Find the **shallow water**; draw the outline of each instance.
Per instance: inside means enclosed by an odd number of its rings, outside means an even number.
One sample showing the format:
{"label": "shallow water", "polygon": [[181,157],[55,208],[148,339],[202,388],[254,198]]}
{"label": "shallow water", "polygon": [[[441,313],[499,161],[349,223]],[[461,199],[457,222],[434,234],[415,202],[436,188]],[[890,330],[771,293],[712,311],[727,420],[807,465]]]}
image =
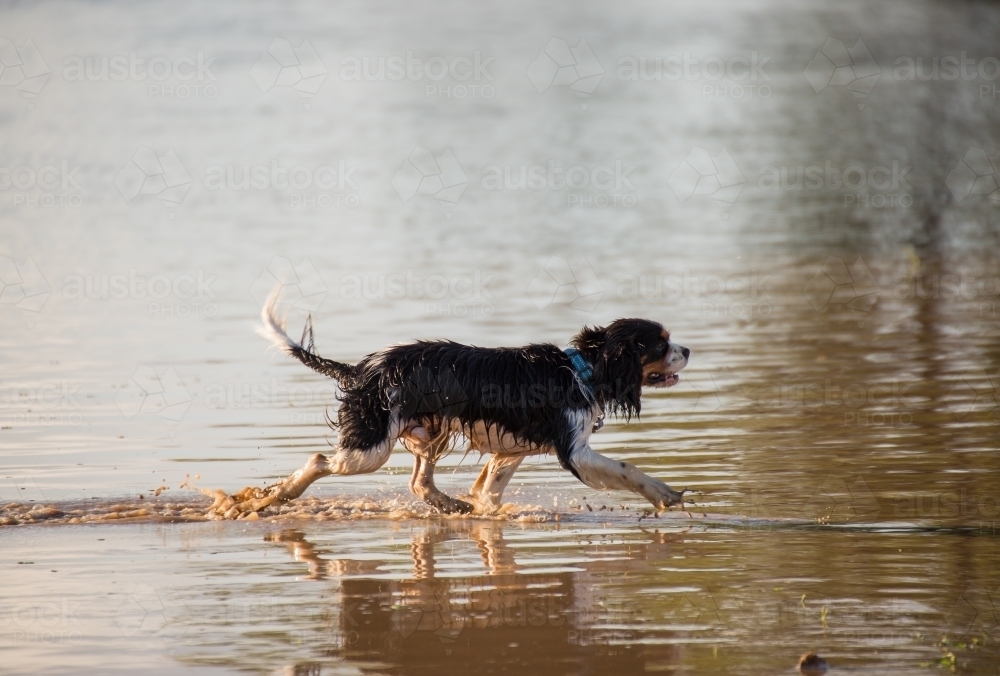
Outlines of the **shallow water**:
{"label": "shallow water", "polygon": [[[0,661],[19,673],[222,670],[301,673],[486,671],[554,672],[668,670],[758,674],[792,669],[800,653],[815,649],[838,671],[925,673],[950,664],[967,673],[996,673],[1000,635],[1000,398],[998,215],[977,149],[992,158],[1000,130],[989,68],[966,79],[907,80],[896,60],[993,57],[999,13],[993,5],[914,3],[567,4],[500,7],[287,4],[230,10],[224,5],[48,2],[4,7],[0,37],[32,41],[52,72],[36,98],[0,85],[0,167],[66,167],[59,186],[0,189],[0,542],[9,582],[0,589]],[[693,492],[689,510],[650,518],[637,498],[591,491],[543,457],[525,461],[504,497],[513,505],[498,519],[437,518],[407,494],[411,458],[400,448],[377,475],[321,480],[302,499],[254,522],[207,522],[205,498],[188,487],[234,489],[273,482],[337,441],[323,417],[336,400],[329,382],[269,350],[253,330],[263,297],[278,280],[284,284],[294,333],[311,311],[320,353],[350,362],[390,342],[443,337],[486,346],[567,340],[582,326],[634,315],[661,320],[694,355],[678,387],[645,395],[640,421],[610,421],[592,440],[598,450]],[[482,80],[344,80],[344,59],[407,54],[423,59],[491,58]],[[262,91],[250,71],[274,38],[308,39],[329,72],[313,97],[281,84]],[[555,84],[539,92],[525,72],[552,38],[587,42],[605,73],[589,97]],[[203,80],[71,79],[64,64],[134,53],[146,60],[215,59]],[[866,96],[834,83],[814,91],[804,73],[828,38],[866,46],[881,75]],[[115,180],[142,146],[161,159],[172,149],[191,183],[183,196],[129,195]],[[455,201],[407,193],[406,159],[420,146],[439,159],[450,149],[469,184]],[[495,189],[491,178],[549,165],[621,180],[609,188]],[[695,69],[689,79],[655,79],[655,60],[683,55],[764,63],[754,81]],[[216,189],[215,177],[273,163],[309,184],[302,188]],[[721,177],[745,182],[738,194],[687,194],[684,178],[701,159],[704,149]],[[476,479],[482,459],[459,452],[444,460],[437,485],[456,496]],[[878,184],[852,189],[826,179],[827,168],[857,167]],[[626,79],[620,60],[644,55],[649,79]],[[346,176],[331,187],[304,180],[323,166]],[[819,187],[795,178],[820,167]]]}
{"label": "shallow water", "polygon": [[[671,517],[640,527],[632,520],[589,516],[542,524],[518,524],[462,519],[348,522],[153,524],[9,531],[3,561],[21,582],[4,593],[13,610],[6,652],[22,665],[45,665],[89,673],[131,672],[140,663],[154,672],[227,670],[257,673],[418,673],[467,670],[575,673],[592,667],[617,673],[670,670],[757,674],[789,671],[789,657],[803,646],[821,646],[822,654],[840,670],[861,673],[924,673],[951,649],[968,673],[990,673],[997,660],[992,646],[940,648],[941,633],[982,632],[982,609],[990,600],[984,588],[965,589],[965,574],[990,575],[984,567],[998,556],[997,538],[967,533],[782,527],[772,523],[744,526]],[[12,550],[31,552],[31,561],[16,561]]]}

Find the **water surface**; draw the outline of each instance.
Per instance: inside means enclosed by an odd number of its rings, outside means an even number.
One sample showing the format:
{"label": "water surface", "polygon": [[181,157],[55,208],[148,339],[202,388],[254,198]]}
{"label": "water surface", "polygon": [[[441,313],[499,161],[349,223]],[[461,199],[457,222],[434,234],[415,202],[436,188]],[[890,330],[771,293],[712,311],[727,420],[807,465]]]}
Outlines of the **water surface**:
{"label": "water surface", "polygon": [[[0,595],[2,662],[19,673],[158,671],[337,673],[688,671],[759,674],[793,669],[799,654],[815,649],[836,669],[867,673],[996,672],[1000,620],[997,530],[1000,519],[1000,346],[997,208],[987,193],[1000,131],[987,58],[995,55],[998,14],[992,4],[882,3],[514,4],[491,8],[454,4],[228,5],[45,2],[5,7],[2,35],[20,47],[30,38],[52,73],[36,98],[0,86],[0,167],[60,168],[60,188],[10,186],[0,192],[0,459],[0,536],[8,582]],[[443,519],[429,514],[405,490],[412,460],[401,448],[377,475],[322,480],[300,502],[255,523],[207,523],[202,496],[180,484],[231,490],[280,478],[337,440],[323,418],[337,400],[329,382],[273,352],[253,331],[263,296],[279,281],[285,288],[293,334],[311,312],[320,353],[350,362],[386,344],[418,338],[446,338],[487,346],[566,341],[582,326],[632,315],[659,319],[694,356],[678,387],[645,395],[640,420],[610,422],[593,440],[596,449],[694,493],[690,511],[649,519],[637,498],[588,490],[548,458],[525,461],[505,497],[517,507],[504,519]],[[289,85],[259,86],[252,69],[276,38],[309,42],[328,73],[313,96],[301,96]],[[559,84],[536,87],[528,70],[553,38],[588,45],[604,74],[587,97]],[[854,51],[860,39],[881,75],[868,93],[832,81],[816,90],[807,77],[829,38]],[[119,177],[144,147],[164,164],[172,150],[190,184],[183,192],[132,195]],[[378,58],[491,60],[480,79],[378,79]],[[100,60],[133,53],[147,61],[203,58],[211,75],[159,80],[101,77]],[[409,192],[417,147],[440,159],[450,150],[468,185],[444,199]],[[908,78],[899,59],[926,64],[963,53],[987,69],[968,78]],[[457,495],[474,481],[481,459],[456,452],[438,472],[441,489]],[[284,168],[304,187],[237,187],[254,167]],[[578,190],[548,179],[550,168],[582,167],[590,182]],[[696,166],[739,192],[688,189]],[[701,64],[680,79],[667,77],[667,60],[687,54]],[[522,167],[544,169],[544,187],[515,189]],[[342,66],[367,57],[372,79],[346,80]],[[622,68],[632,58],[646,64],[634,80]],[[714,80],[715,59],[736,69]],[[66,68],[83,62],[82,80]]]}

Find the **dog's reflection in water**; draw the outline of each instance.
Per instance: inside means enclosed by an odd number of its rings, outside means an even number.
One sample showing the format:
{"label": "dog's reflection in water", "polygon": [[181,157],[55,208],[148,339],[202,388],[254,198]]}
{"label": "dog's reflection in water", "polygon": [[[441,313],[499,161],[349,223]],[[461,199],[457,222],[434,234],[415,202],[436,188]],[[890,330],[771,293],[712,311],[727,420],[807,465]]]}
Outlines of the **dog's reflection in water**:
{"label": "dog's reflection in water", "polygon": [[332,577],[374,573],[382,563],[375,561],[344,559],[325,559],[321,556],[317,547],[306,539],[305,534],[298,530],[290,529],[274,533],[270,533],[265,536],[265,541],[284,543],[293,559],[298,562],[307,563],[309,572],[305,579],[320,581]]}
{"label": "dog's reflection in water", "polygon": [[[471,538],[478,545],[485,567],[494,575],[515,570],[513,550],[504,543],[501,528],[496,523],[480,523],[457,529],[452,527],[426,529],[413,536],[411,546],[414,570],[414,580],[433,578],[435,569],[434,545],[449,540]],[[309,572],[305,579],[312,580],[322,580],[332,577],[363,575],[376,572],[383,563],[378,561],[345,559],[326,559],[322,557],[317,547],[307,540],[304,532],[292,529],[266,534],[265,541],[284,543],[293,559],[307,564]]]}
{"label": "dog's reflection in water", "polygon": [[[309,580],[341,577],[339,619],[332,632],[337,638],[336,656],[351,662],[393,664],[392,673],[423,673],[440,668],[492,670],[516,666],[524,675],[587,667],[588,671],[639,672],[647,660],[637,632],[645,620],[641,607],[623,593],[616,598],[601,597],[597,585],[607,582],[607,563],[584,563],[582,572],[519,573],[514,549],[504,541],[504,524],[492,522],[446,522],[427,525],[413,535],[411,545],[413,573],[407,580],[373,579],[382,562],[323,558],[301,531],[289,530],[267,536],[268,541],[285,543],[294,558],[309,565]],[[473,540],[482,557],[486,573],[469,576],[451,576],[434,551],[439,544],[456,540]],[[677,536],[654,535],[651,541],[640,543],[636,563],[667,553]],[[658,665],[675,661],[660,648],[655,659]],[[619,561],[613,574],[626,573],[630,563]],[[593,544],[594,553],[605,547]]]}

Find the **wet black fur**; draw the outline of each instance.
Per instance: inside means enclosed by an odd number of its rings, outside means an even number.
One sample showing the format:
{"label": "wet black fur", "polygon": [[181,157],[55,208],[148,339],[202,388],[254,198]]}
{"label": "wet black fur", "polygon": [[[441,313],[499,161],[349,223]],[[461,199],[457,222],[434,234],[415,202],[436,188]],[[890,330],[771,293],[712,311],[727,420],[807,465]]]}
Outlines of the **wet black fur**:
{"label": "wet black fur", "polygon": [[517,348],[480,348],[447,341],[423,341],[392,347],[367,356],[354,366],[319,357],[314,351],[311,324],[307,324],[301,346],[292,349],[292,355],[313,369],[339,380],[342,392],[338,418],[341,448],[367,450],[387,440],[392,410],[398,409],[403,420],[418,420],[433,433],[450,420],[458,419],[466,429],[480,420],[532,445],[555,447],[561,465],[576,475],[569,458],[577,432],[571,428],[566,411],[590,409],[596,402],[607,412],[629,418],[641,412],[642,365],[663,358],[669,346],[662,325],[643,319],[619,319],[606,327],[584,328],[571,342],[595,368],[589,388],[581,384],[566,353],[553,344],[534,344]]}

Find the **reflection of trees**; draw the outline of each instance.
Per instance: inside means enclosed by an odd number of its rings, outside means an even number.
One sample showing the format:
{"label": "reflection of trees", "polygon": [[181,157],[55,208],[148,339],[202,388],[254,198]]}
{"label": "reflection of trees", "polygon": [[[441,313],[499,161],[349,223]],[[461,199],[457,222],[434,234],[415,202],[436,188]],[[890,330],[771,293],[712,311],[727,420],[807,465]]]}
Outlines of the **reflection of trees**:
{"label": "reflection of trees", "polygon": [[[735,511],[752,516],[832,517],[833,522],[907,521],[992,526],[997,517],[960,515],[942,506],[964,494],[977,498],[1000,495],[1000,455],[992,452],[1000,442],[1000,426],[976,409],[961,421],[953,413],[955,389],[967,372],[994,374],[1000,367],[1000,300],[984,316],[975,300],[947,297],[940,283],[947,276],[1000,276],[1000,236],[996,207],[983,195],[956,200],[944,180],[970,147],[982,148],[992,157],[1000,148],[1000,108],[993,97],[979,98],[980,80],[896,80],[893,71],[895,57],[921,58],[927,71],[933,61],[964,52],[979,59],[992,51],[996,34],[978,6],[931,4],[914,9],[909,22],[897,23],[888,5],[786,17],[785,22],[800,22],[819,47],[826,36],[864,40],[883,71],[862,112],[848,91],[803,92],[800,72],[789,73],[787,91],[775,83],[775,102],[782,106],[780,138],[758,162],[777,166],[818,165],[913,166],[906,176],[912,207],[879,209],[845,204],[843,190],[786,190],[767,193],[773,235],[763,247],[760,228],[733,233],[772,275],[774,317],[747,325],[725,360],[737,377],[742,407],[734,419],[740,445],[734,449]],[[849,265],[860,257],[873,273],[882,291],[861,327],[845,306],[812,307],[802,293],[824,261],[833,256]],[[951,599],[987,572],[981,543],[974,538],[959,538],[924,563],[922,572],[949,581]],[[845,579],[856,573],[832,537],[823,559],[830,578]],[[790,41],[775,61],[793,64],[812,54]],[[846,405],[842,398],[846,388],[855,388],[866,400],[861,405]],[[826,399],[827,387],[840,390],[833,404]],[[922,497],[931,510],[916,515]],[[808,397],[808,387],[820,388],[818,399]],[[753,345],[747,350],[737,341],[745,335]],[[981,376],[976,384],[990,390]]]}

